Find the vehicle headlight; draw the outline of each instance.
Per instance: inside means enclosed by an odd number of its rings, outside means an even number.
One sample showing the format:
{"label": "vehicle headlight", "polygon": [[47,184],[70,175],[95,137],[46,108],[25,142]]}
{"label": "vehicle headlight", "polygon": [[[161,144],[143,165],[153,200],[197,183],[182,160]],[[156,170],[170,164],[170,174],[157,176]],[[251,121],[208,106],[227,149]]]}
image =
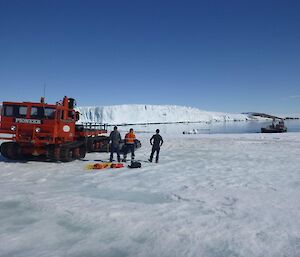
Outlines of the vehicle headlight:
{"label": "vehicle headlight", "polygon": [[11,126],[11,131],[16,131],[16,126],[12,125],[14,126]]}
{"label": "vehicle headlight", "polygon": [[36,129],[35,127],[35,132],[38,133],[41,131],[41,128],[37,127]]}

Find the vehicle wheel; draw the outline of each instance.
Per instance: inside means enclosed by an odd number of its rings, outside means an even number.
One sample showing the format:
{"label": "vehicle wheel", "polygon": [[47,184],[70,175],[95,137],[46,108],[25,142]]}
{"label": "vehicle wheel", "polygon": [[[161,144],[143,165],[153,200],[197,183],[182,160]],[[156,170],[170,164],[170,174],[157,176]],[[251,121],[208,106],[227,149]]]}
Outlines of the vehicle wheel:
{"label": "vehicle wheel", "polygon": [[87,146],[83,145],[81,147],[80,145],[79,152],[79,158],[81,159],[85,158],[87,150],[86,152],[86,147]]}
{"label": "vehicle wheel", "polygon": [[77,147],[72,149],[72,153],[73,159],[80,159],[80,147]]}
{"label": "vehicle wheel", "polygon": [[55,162],[59,161],[60,157],[60,148],[54,145],[50,145],[47,149],[46,157],[50,159],[50,160]]}
{"label": "vehicle wheel", "polygon": [[60,160],[63,162],[69,162],[73,160],[74,159],[73,157],[73,153],[72,149],[68,148],[62,148],[60,154]]}
{"label": "vehicle wheel", "polygon": [[87,152],[91,152],[94,151],[94,139],[92,138],[88,138],[87,141]]}
{"label": "vehicle wheel", "polygon": [[1,144],[1,152],[2,156],[3,156],[9,159],[15,160],[19,158],[20,156],[20,148],[18,144],[14,142],[5,142]]}
{"label": "vehicle wheel", "polygon": [[110,141],[109,137],[105,136],[98,136],[97,139],[98,144],[98,148],[97,151],[100,152],[110,152],[110,146],[109,141]]}

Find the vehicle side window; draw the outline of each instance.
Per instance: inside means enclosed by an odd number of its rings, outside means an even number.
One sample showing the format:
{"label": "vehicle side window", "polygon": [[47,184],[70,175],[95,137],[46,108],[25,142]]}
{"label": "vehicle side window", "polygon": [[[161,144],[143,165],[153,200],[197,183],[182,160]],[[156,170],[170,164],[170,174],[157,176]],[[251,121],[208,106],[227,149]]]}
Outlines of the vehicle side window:
{"label": "vehicle side window", "polygon": [[6,116],[10,117],[14,115],[14,111],[12,110],[14,110],[13,106],[4,106],[4,116]]}
{"label": "vehicle side window", "polygon": [[75,115],[74,111],[68,111],[68,118],[75,119]]}
{"label": "vehicle side window", "polygon": [[69,120],[74,119],[74,113],[73,111],[69,111],[61,110],[60,120],[61,118],[61,120],[65,120],[64,118],[65,114],[67,115],[66,120]]}
{"label": "vehicle side window", "polygon": [[55,117],[55,109],[51,108],[44,108],[44,114],[46,118],[50,119],[54,119]]}

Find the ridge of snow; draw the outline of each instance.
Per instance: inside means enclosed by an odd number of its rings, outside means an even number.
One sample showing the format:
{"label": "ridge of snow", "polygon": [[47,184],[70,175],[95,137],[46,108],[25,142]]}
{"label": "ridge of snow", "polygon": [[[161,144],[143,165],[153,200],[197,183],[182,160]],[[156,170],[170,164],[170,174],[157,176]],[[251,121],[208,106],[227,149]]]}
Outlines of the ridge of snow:
{"label": "ridge of snow", "polygon": [[97,106],[76,107],[76,109],[81,113],[79,123],[90,122],[97,123],[120,124],[158,123],[165,123],[188,122],[215,122],[238,121],[244,121],[252,119],[247,114],[236,114],[217,112],[212,112],[201,110],[197,108],[172,105],[151,105],[134,104],[130,105]]}

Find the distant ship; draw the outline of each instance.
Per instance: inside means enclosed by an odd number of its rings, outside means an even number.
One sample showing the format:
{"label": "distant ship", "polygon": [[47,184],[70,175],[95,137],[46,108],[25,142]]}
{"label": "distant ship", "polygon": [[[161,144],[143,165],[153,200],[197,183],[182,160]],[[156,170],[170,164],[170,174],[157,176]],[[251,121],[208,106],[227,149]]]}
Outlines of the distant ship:
{"label": "distant ship", "polygon": [[261,133],[282,133],[287,132],[287,127],[285,127],[284,123],[285,122],[281,119],[276,125],[275,120],[274,118],[272,124],[267,127],[261,128]]}

